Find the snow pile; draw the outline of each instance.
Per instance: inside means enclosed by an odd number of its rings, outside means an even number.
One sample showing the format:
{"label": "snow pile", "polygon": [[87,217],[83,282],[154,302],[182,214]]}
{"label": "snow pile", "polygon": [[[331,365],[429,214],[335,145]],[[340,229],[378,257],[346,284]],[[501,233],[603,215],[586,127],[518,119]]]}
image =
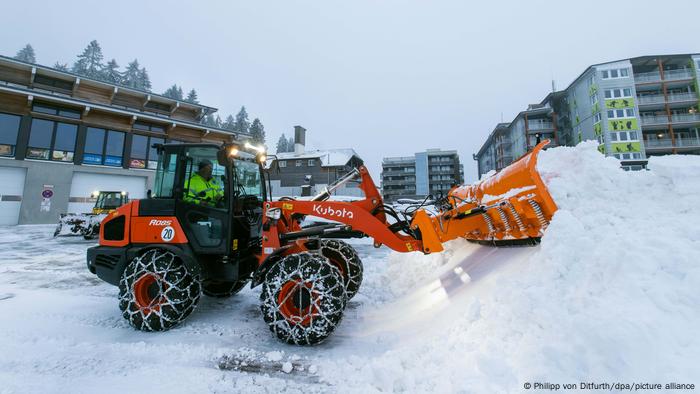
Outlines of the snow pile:
{"label": "snow pile", "polygon": [[[696,334],[700,321],[700,213],[697,209],[700,167],[700,158],[676,156],[650,159],[650,171],[626,172],[620,169],[618,161],[598,154],[595,143],[583,143],[575,147],[559,147],[541,153],[538,167],[559,209],[539,247],[496,251],[487,263],[494,266],[485,276],[475,279],[450,296],[450,306],[421,327],[419,335],[407,335],[404,329],[393,332],[396,345],[374,358],[345,357],[320,369],[325,382],[364,391],[395,391],[444,392],[461,390],[483,392],[520,391],[524,382],[673,382],[698,383],[700,344]],[[450,270],[458,255],[485,253],[480,245],[452,243],[446,256],[391,255],[386,279],[399,297],[411,293],[442,270]],[[410,305],[403,304],[403,314],[412,315]]]}

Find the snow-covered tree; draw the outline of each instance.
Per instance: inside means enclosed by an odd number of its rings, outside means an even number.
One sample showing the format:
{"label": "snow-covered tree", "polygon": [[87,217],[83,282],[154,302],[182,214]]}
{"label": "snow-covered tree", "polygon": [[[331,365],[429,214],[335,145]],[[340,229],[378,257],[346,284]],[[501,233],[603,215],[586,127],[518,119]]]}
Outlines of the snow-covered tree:
{"label": "snow-covered tree", "polygon": [[249,132],[250,124],[247,112],[244,106],[242,106],[239,112],[236,116],[236,118],[233,130],[239,133],[243,134]]}
{"label": "snow-covered tree", "polygon": [[125,86],[135,88],[138,86],[139,82],[140,67],[137,59],[133,60],[135,61],[130,62],[127,66],[125,71],[122,76],[122,84]]}
{"label": "snow-covered tree", "polygon": [[232,115],[228,115],[225,121],[223,122],[222,127],[223,129],[230,130],[234,130],[235,124],[235,119]]}
{"label": "snow-covered tree", "polygon": [[100,79],[104,65],[102,64],[103,56],[99,43],[96,40],[92,40],[84,50],[82,54],[78,55],[77,61],[73,65],[72,70],[74,73],[86,76],[92,78]]}
{"label": "snow-covered tree", "polygon": [[138,88],[146,91],[150,91],[152,86],[150,80],[149,76],[145,67],[140,70],[139,69],[138,80],[139,81]]}
{"label": "snow-covered tree", "polygon": [[35,53],[33,47],[29,44],[26,45],[26,46],[19,50],[15,56],[15,59],[26,62],[31,63],[36,63]]}
{"label": "snow-covered tree", "polygon": [[107,64],[103,70],[102,79],[107,82],[114,84],[120,84],[122,80],[122,76],[118,69],[119,66],[115,59],[111,59]]}
{"label": "snow-covered tree", "polygon": [[294,152],[294,148],[295,144],[294,138],[290,136],[288,139],[287,148],[288,148],[287,152]]}
{"label": "snow-covered tree", "polygon": [[250,126],[249,130],[253,141],[261,145],[265,145],[265,133],[264,126],[258,118],[255,118]]}
{"label": "snow-covered tree", "polygon": [[183,99],[183,93],[182,88],[178,86],[175,83],[162,94],[165,96],[173,99],[182,101]]}
{"label": "snow-covered tree", "polygon": [[185,99],[185,101],[196,104],[198,104],[198,96],[195,90],[196,89],[191,89]]}
{"label": "snow-covered tree", "polygon": [[281,153],[288,152],[288,142],[286,137],[283,133],[278,140],[276,148],[276,153]]}
{"label": "snow-covered tree", "polygon": [[215,115],[217,116],[214,119],[214,126],[218,128],[221,128],[223,123],[219,115]]}
{"label": "snow-covered tree", "polygon": [[68,71],[68,67],[67,63],[64,63],[56,62],[53,66],[54,69],[62,71]]}

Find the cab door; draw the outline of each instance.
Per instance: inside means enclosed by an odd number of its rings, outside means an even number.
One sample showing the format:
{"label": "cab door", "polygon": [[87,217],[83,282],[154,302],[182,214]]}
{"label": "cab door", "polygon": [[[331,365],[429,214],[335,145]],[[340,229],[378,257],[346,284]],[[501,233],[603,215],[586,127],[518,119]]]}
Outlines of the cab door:
{"label": "cab door", "polygon": [[[218,147],[205,145],[188,146],[184,145],[179,155],[178,171],[176,176],[178,183],[175,192],[175,210],[176,216],[186,235],[193,250],[197,254],[228,255],[230,251],[230,201],[229,170],[224,166],[219,165],[217,161]],[[202,182],[205,182],[207,191],[201,197]],[[211,175],[202,167],[211,164]]]}

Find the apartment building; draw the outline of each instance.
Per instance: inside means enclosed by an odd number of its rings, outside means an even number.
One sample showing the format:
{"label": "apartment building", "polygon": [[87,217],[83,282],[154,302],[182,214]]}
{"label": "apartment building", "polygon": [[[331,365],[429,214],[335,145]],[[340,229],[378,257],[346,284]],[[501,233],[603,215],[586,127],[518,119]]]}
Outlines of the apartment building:
{"label": "apartment building", "polygon": [[429,149],[423,152],[416,153],[412,156],[400,157],[385,157],[382,162],[381,186],[384,199],[388,201],[395,201],[400,198],[424,198],[428,195],[436,196],[447,193],[453,185],[461,184],[463,180],[463,167],[460,163],[457,151],[452,150],[448,151],[437,149]]}
{"label": "apartment building", "polygon": [[[511,122],[498,124],[474,158],[477,162],[479,175],[503,168],[532,148],[537,139],[550,138],[554,144],[573,145],[584,140],[598,140],[600,153],[618,158],[625,170],[637,170],[645,167],[649,156],[681,153],[686,154],[700,154],[700,115],[698,111],[698,69],[700,65],[700,54],[645,56],[598,64],[590,66],[564,90],[550,93],[539,104],[530,106]],[[543,111],[535,124],[531,115],[533,111]]]}
{"label": "apartment building", "polygon": [[133,198],[144,198],[152,183],[158,156],[152,144],[168,142],[220,142],[244,139],[249,137],[202,125],[201,118],[215,112],[216,108],[172,99],[148,92],[116,85],[43,66],[0,56],[0,225],[56,223],[60,213],[89,211],[94,202],[90,194],[97,190],[126,191]]}

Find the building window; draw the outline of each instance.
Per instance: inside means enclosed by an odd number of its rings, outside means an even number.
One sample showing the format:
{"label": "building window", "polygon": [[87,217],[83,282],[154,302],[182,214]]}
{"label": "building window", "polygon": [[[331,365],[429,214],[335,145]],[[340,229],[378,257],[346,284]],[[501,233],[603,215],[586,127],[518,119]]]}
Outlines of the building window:
{"label": "building window", "polygon": [[632,93],[630,88],[623,88],[621,89],[608,89],[604,91],[605,97],[607,99],[611,98],[632,97]]}
{"label": "building window", "polygon": [[130,168],[141,168],[156,169],[158,157],[157,149],[152,146],[155,144],[161,144],[165,141],[161,138],[151,137],[133,134],[130,158]]}
{"label": "building window", "polygon": [[278,166],[281,168],[283,168],[287,167],[287,161],[285,160],[279,160],[278,162]]}
{"label": "building window", "polygon": [[26,157],[32,159],[49,160],[69,162],[73,162],[77,132],[77,125],[58,122],[34,118],[32,121],[29,140]]}
{"label": "building window", "polygon": [[0,113],[0,156],[14,156],[17,138],[20,125],[21,116]]}
{"label": "building window", "polygon": [[628,108],[624,109],[610,110],[607,111],[607,115],[609,119],[614,118],[626,118],[635,117],[635,112],[633,108]]}
{"label": "building window", "polygon": [[600,122],[602,119],[602,117],[600,113],[596,113],[593,118],[593,122],[594,124]]}
{"label": "building window", "polygon": [[629,70],[626,68],[622,68],[620,69],[603,70],[601,73],[603,79],[607,79],[624,78],[629,76]]}
{"label": "building window", "polygon": [[75,119],[81,119],[81,112],[77,110],[64,108],[59,107],[47,104],[39,103],[35,103],[32,107],[32,111],[35,112]]}
{"label": "building window", "polygon": [[311,167],[315,166],[315,159],[309,159],[307,164],[310,168]]}
{"label": "building window", "polygon": [[41,87],[55,88],[56,89],[66,91],[72,91],[74,84],[72,81],[68,81],[37,74],[34,78],[34,85],[42,85]]}
{"label": "building window", "polygon": [[85,151],[83,159],[83,163],[88,164],[92,164],[112,166],[121,166],[123,154],[125,133],[121,132],[90,127],[87,130],[85,147]]}
{"label": "building window", "polygon": [[132,127],[137,130],[154,132],[157,133],[163,133],[165,132],[165,128],[163,126],[159,125],[142,122],[135,122]]}
{"label": "building window", "polygon": [[296,160],[295,165],[297,167],[301,167],[302,165],[302,160]]}

